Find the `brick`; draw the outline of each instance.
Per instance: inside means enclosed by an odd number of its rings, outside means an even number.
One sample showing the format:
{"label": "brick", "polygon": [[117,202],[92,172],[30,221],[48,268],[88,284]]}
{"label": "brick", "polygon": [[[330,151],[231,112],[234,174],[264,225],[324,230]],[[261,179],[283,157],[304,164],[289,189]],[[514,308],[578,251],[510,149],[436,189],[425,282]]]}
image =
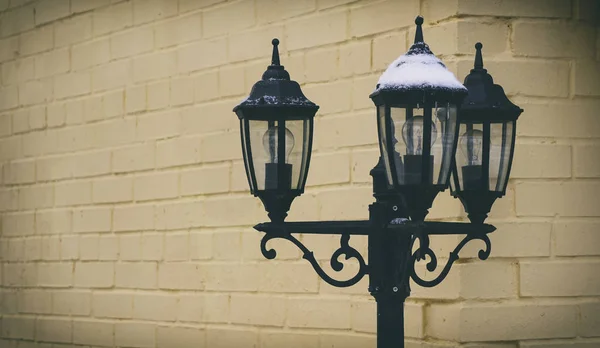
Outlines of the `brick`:
{"label": "brick", "polygon": [[[229,59],[234,62],[240,61],[244,61],[257,58],[267,58],[272,49],[272,38],[283,38],[283,26],[268,26],[241,32],[233,32],[229,38]],[[260,1],[255,4],[259,7],[267,5],[270,8],[281,6],[279,2],[270,2]],[[287,68],[286,59],[282,57],[282,64]],[[266,59],[261,65],[264,69],[267,63]],[[302,3],[302,1],[297,1],[293,5]],[[297,73],[292,73],[293,77]],[[293,8],[292,5],[287,8]],[[284,40],[281,45],[285,44]]]}
{"label": "brick", "polygon": [[115,326],[115,345],[120,346],[146,348],[154,348],[156,343],[155,340],[155,332],[156,328],[155,324],[148,323],[124,322]]}
{"label": "brick", "polygon": [[180,78],[175,78],[171,79],[170,84],[170,101],[173,106],[178,106],[183,105],[190,104],[194,102],[194,82],[193,78],[189,77],[182,77]]}
{"label": "brick", "polygon": [[9,184],[22,184],[35,182],[35,162],[31,160],[23,160],[21,161],[15,161],[11,162],[3,167],[3,173],[4,183]]}
{"label": "brick", "polygon": [[59,263],[42,263],[38,264],[37,275],[37,286],[56,287],[69,287],[73,285],[73,264],[69,262],[63,262]]}
{"label": "brick", "polygon": [[41,260],[42,258],[42,249],[41,238],[31,238],[25,240],[25,260],[36,261]]}
{"label": "brick", "polygon": [[[311,157],[311,173],[308,177],[307,182],[307,186],[313,186],[342,183],[348,183],[350,180],[350,154],[347,152],[337,152],[335,153],[319,153]],[[331,168],[336,168],[335,170],[331,170]]]}
{"label": "brick", "polygon": [[21,34],[20,41],[20,51],[21,55],[28,55],[37,53],[49,50],[53,47],[53,26],[44,26],[37,29]]}
{"label": "brick", "polygon": [[133,206],[122,206],[114,208],[113,219],[113,227],[115,231],[135,231],[148,230],[154,228],[154,207],[149,205],[135,205]]}
{"label": "brick", "polygon": [[19,99],[18,94],[19,89],[15,86],[12,87],[8,87],[0,89],[0,101],[2,104],[2,110],[10,109],[19,106]]}
{"label": "brick", "polygon": [[212,252],[213,259],[220,260],[239,260],[242,253],[242,235],[238,232],[219,231],[213,234],[212,242],[213,242]]}
{"label": "brick", "polygon": [[599,96],[600,84],[598,81],[598,77],[600,76],[600,69],[595,61],[591,60],[587,60],[583,61],[579,61],[575,63],[575,78],[574,91],[575,95],[590,96]]}
{"label": "brick", "polygon": [[203,12],[203,37],[209,37],[241,31],[244,29],[255,25],[255,10],[253,1],[244,0],[234,4],[228,4]]}
{"label": "brick", "polygon": [[132,66],[132,62],[128,60],[120,60],[116,61],[113,61],[107,64],[100,66],[92,71],[92,87],[94,91],[99,91],[123,87],[130,84],[133,79]]}
{"label": "brick", "polygon": [[2,296],[2,300],[0,305],[4,316],[12,314],[17,314],[18,310],[17,305],[18,304],[17,297],[17,292],[4,289],[0,294]]}
{"label": "brick", "polygon": [[54,93],[55,97],[59,99],[81,95],[89,93],[91,90],[91,82],[92,78],[89,72],[75,72],[57,76],[54,79]]}
{"label": "brick", "polygon": [[[508,42],[509,32],[509,28],[507,24],[502,22],[490,23],[486,23],[466,21],[452,22],[445,24],[431,27],[427,27],[424,31],[425,38],[436,55],[451,55],[457,53],[462,53],[472,55],[475,53],[474,42],[479,41],[485,43],[484,50],[484,54],[489,55],[498,54],[506,51]],[[472,38],[472,33],[477,33],[477,39]],[[414,35],[411,30],[409,37]]]}
{"label": "brick", "polygon": [[286,26],[287,37],[286,44],[288,50],[293,50],[324,45],[344,41],[347,37],[347,28],[348,16],[347,12],[331,12],[288,22]]}
{"label": "brick", "polygon": [[129,30],[130,31],[121,32],[110,37],[110,42],[111,58],[116,59],[139,55],[151,51],[154,45],[154,37],[153,28],[149,27],[142,27]]}
{"label": "brick", "polygon": [[68,16],[70,13],[70,0],[45,0],[37,3],[34,8],[35,20],[36,25],[38,25],[54,21],[61,18]]}
{"label": "brick", "polygon": [[337,64],[338,60],[341,64],[341,60],[339,56],[339,51],[337,47],[332,48],[327,48],[315,50],[306,53],[305,58],[305,70],[306,82],[325,82],[336,78],[339,74]]}
{"label": "brick", "polygon": [[555,239],[555,246],[554,250],[556,255],[561,256],[570,256],[587,255],[592,256],[600,254],[596,247],[600,241],[600,233],[598,233],[600,225],[598,223],[578,221],[565,221],[563,222],[556,222],[553,227]]}
{"label": "brick", "polygon": [[372,65],[374,69],[381,70],[385,69],[407,49],[406,33],[403,32],[399,33],[393,33],[374,38],[372,46]]}
{"label": "brick", "polygon": [[225,323],[229,321],[230,303],[229,295],[223,294],[205,294],[201,295],[195,294],[180,294],[178,298],[178,313],[177,318],[179,321],[192,322],[219,323]]}
{"label": "brick", "polygon": [[179,17],[173,20],[160,22],[154,29],[154,34],[156,46],[159,48],[163,48],[194,41],[200,40],[202,36],[202,19],[200,13],[196,13],[182,17]]}
{"label": "brick", "polygon": [[77,260],[79,257],[79,238],[76,236],[62,236],[60,239],[60,244],[61,252],[60,250],[61,260]]}
{"label": "brick", "polygon": [[[600,130],[600,120],[592,116],[595,109],[600,108],[600,103],[591,99],[586,100],[582,99],[577,99],[577,103],[521,103],[521,107],[527,110],[527,117],[519,118],[519,125],[517,128],[517,136],[521,137],[526,136],[588,138],[596,137]],[[570,115],[567,119],[563,115]]]}
{"label": "brick", "polygon": [[267,348],[275,348],[279,347],[284,346],[290,342],[294,342],[294,345],[299,348],[319,347],[319,335],[317,334],[304,333],[288,332],[283,332],[275,331],[271,332],[266,330],[261,330],[260,337],[262,347]]}
{"label": "brick", "polygon": [[54,38],[55,46],[58,47],[66,46],[85,41],[91,39],[92,35],[92,17],[91,14],[78,16],[63,20],[63,21],[56,23],[54,34]]}
{"label": "brick", "polygon": [[[202,226],[233,226],[250,225],[256,222],[256,216],[265,213],[259,202],[252,198],[247,196],[233,199],[230,198],[208,199],[203,202],[202,211]],[[236,215],[226,214],[224,213],[228,211],[235,211]]]}
{"label": "brick", "polygon": [[150,294],[137,294],[134,296],[133,313],[134,319],[161,321],[175,321],[176,317],[177,301],[177,297],[173,294],[158,295]]}
{"label": "brick", "polygon": [[517,144],[515,147],[515,153],[511,173],[511,178],[567,178],[571,177],[571,165],[572,161],[571,150],[571,146],[554,144]]}
{"label": "brick", "polygon": [[153,260],[157,261],[163,259],[164,239],[162,234],[143,234],[141,239],[142,255],[142,260]]}
{"label": "brick", "polygon": [[576,306],[562,305],[505,305],[501,307],[487,304],[465,306],[461,311],[460,337],[463,342],[487,340],[515,340],[524,339],[574,337],[576,333]]}
{"label": "brick", "polygon": [[[563,216],[598,216],[599,212],[595,209],[597,198],[600,193],[600,185],[590,182],[574,182],[558,183],[550,182],[548,183],[519,183],[516,187],[516,211],[519,216],[553,216],[556,214]],[[550,197],[563,197],[560,200],[550,199]]]}
{"label": "brick", "polygon": [[[511,95],[518,94],[532,96],[557,97],[568,97],[569,82],[569,68],[567,62],[555,61],[494,61],[486,60],[485,67],[494,78],[495,83],[503,86],[506,94]],[[472,68],[473,64],[472,60],[458,62],[458,72],[457,76],[466,76]]]}
{"label": "brick", "polygon": [[169,263],[159,264],[158,279],[159,288],[163,289],[192,290],[200,290],[204,289],[204,280],[207,276],[203,267],[195,264]]}
{"label": "brick", "polygon": [[322,107],[319,110],[320,115],[325,115],[333,113],[345,112],[351,110],[352,98],[352,90],[353,86],[352,81],[344,80],[341,81],[331,82],[323,84],[314,85],[310,85],[303,89],[305,94],[308,98]]}
{"label": "brick", "polygon": [[158,142],[156,146],[156,167],[161,168],[182,165],[197,163],[200,161],[201,139],[194,137],[178,137],[180,138],[171,139]]}
{"label": "brick", "polygon": [[52,261],[60,260],[60,239],[57,237],[48,237],[46,238],[42,238],[41,246],[42,250],[41,251],[43,260]]}
{"label": "brick", "polygon": [[[527,348],[538,348],[542,347],[547,348],[566,348],[564,347],[573,348],[594,348],[595,345],[597,345],[597,341],[593,341],[587,342],[568,340],[569,341],[561,340],[557,340],[551,341],[545,340],[539,341],[526,341],[522,343],[522,347]],[[548,343],[552,342],[554,343]]]}
{"label": "brick", "polygon": [[97,346],[113,346],[114,324],[112,323],[96,321],[89,321],[73,320],[73,343],[78,344],[89,344]]}
{"label": "brick", "polygon": [[535,296],[539,297],[550,296],[596,296],[600,291],[600,283],[591,276],[598,265],[598,261],[590,261],[568,262],[561,261],[551,262],[532,262],[520,262],[520,290],[521,296]]}
{"label": "brick", "polygon": [[169,348],[173,346],[184,348],[190,348],[203,347],[205,340],[205,331],[198,328],[178,327],[168,327],[158,326],[156,333],[156,348]]}
{"label": "brick", "polygon": [[339,73],[342,77],[361,74],[370,72],[371,64],[371,41],[362,41],[360,42],[352,43],[347,45],[341,46],[339,50],[339,56],[340,60]]}
{"label": "brick", "polygon": [[209,135],[202,138],[200,149],[200,157],[203,162],[220,162],[226,160],[233,160],[241,158],[241,146],[239,143],[239,134],[231,132],[217,135]]}
{"label": "brick", "polygon": [[130,178],[111,178],[109,179],[99,180],[92,182],[92,194],[94,203],[103,203],[126,202],[131,201],[133,196],[133,180]]}
{"label": "brick", "polygon": [[163,173],[139,176],[134,179],[134,196],[136,201],[152,200],[176,197],[178,194],[178,173],[168,172],[167,173]]}
{"label": "brick", "polygon": [[206,347],[217,348],[237,347],[240,348],[250,348],[258,346],[258,333],[252,329],[220,329],[215,328],[207,331],[206,340]]}
{"label": "brick", "polygon": [[[211,40],[205,40],[178,48],[177,52],[178,72],[181,74],[221,65],[223,62],[227,61],[227,43],[226,39],[213,39]],[[206,52],[211,52],[210,55],[202,54]]]}
{"label": "brick", "polygon": [[351,303],[347,300],[320,299],[316,300],[312,298],[290,298],[288,301],[288,324],[290,327],[303,328],[324,328],[347,329],[351,328]]}
{"label": "brick", "polygon": [[73,210],[73,220],[72,224],[73,228],[73,232],[79,233],[92,232],[105,232],[110,231],[111,219],[111,212],[110,208],[83,208]]}
{"label": "brick", "polygon": [[[19,86],[19,103],[24,106],[42,103],[50,101],[53,95],[58,98],[63,97],[65,92],[63,88],[57,87],[56,81],[54,87],[49,79],[39,80],[26,82]],[[62,82],[67,82],[63,79],[61,79]]]}
{"label": "brick", "polygon": [[35,322],[35,318],[30,317],[3,316],[2,321],[2,337],[6,338],[21,339],[30,339],[30,340],[34,338]]}
{"label": "brick", "polygon": [[[324,191],[318,194],[318,199],[320,203],[321,211],[321,215],[323,219],[346,219],[365,218],[368,211],[368,206],[372,201],[372,189],[368,188],[356,188],[352,189],[343,189]],[[353,206],[345,209],[340,209],[339,205],[334,202],[353,201]]]}
{"label": "brick", "polygon": [[154,161],[155,147],[153,143],[145,143],[143,144],[130,146],[113,150],[112,155],[112,165],[113,171],[117,173],[135,171],[150,169],[154,167]]}
{"label": "brick", "polygon": [[223,115],[231,111],[231,103],[227,102],[216,102],[212,103],[202,103],[204,104],[192,108],[184,109],[182,112],[182,131],[187,134],[195,134],[199,133],[203,134],[221,131],[229,131],[237,129],[239,126],[239,121],[234,117],[223,117],[216,119],[213,115]]}
{"label": "brick", "polygon": [[[2,62],[13,59],[18,57],[19,47],[19,36],[14,36],[4,39],[0,40],[0,62]],[[3,21],[0,24],[0,32],[4,31],[2,25],[7,22]]]}
{"label": "brick", "polygon": [[[217,98],[219,89],[218,86],[218,71],[213,71],[198,75],[194,79],[194,100],[197,102],[201,102]],[[190,109],[183,110],[183,115],[187,110],[191,110]]]}
{"label": "brick", "polygon": [[23,32],[30,29],[34,28],[35,24],[34,19],[34,9],[32,5],[19,8],[17,8],[3,14],[2,22],[0,25],[0,32],[3,37],[12,35]]}
{"label": "brick", "polygon": [[205,167],[193,170],[186,171],[182,171],[180,175],[181,187],[181,191],[182,195],[187,195],[210,194],[226,192],[229,190],[229,173],[230,169],[229,165],[221,165],[215,166]]}
{"label": "brick", "polygon": [[245,192],[249,192],[249,186],[247,176],[245,170],[244,163],[241,161],[236,161],[232,163],[231,169],[230,186],[230,190],[233,192],[238,192],[242,191]]}
{"label": "brick", "polygon": [[198,9],[203,8],[205,8],[220,2],[222,2],[225,0],[205,0],[201,2],[198,2],[194,0],[180,0],[179,3],[179,8],[180,12],[187,12]]}
{"label": "brick", "polygon": [[92,202],[92,184],[88,181],[76,181],[70,182],[55,185],[55,199],[54,204],[57,206],[67,206],[91,204]]}
{"label": "brick", "polygon": [[69,233],[71,230],[71,212],[67,210],[56,210],[52,211],[37,211],[35,218],[35,230],[37,234],[54,234]]}
{"label": "brick", "polygon": [[105,118],[110,118],[124,115],[124,91],[117,91],[115,92],[107,93],[102,96],[102,100]]}
{"label": "brick", "polygon": [[133,7],[131,2],[127,2],[107,7],[93,13],[93,22],[94,36],[97,36],[122,29],[133,24]]}
{"label": "brick", "polygon": [[[458,267],[460,274],[460,292],[461,298],[470,299],[503,298],[516,298],[518,285],[516,280],[517,266],[514,262],[491,262],[479,263],[462,264]],[[480,286],[482,279],[485,279],[486,285],[485,287]]]}
{"label": "brick", "polygon": [[20,212],[13,214],[3,214],[2,219],[2,235],[6,237],[7,236],[24,236],[33,235],[35,232],[34,223],[34,219],[35,215],[31,212]]}
{"label": "brick", "polygon": [[109,292],[101,293],[97,292],[93,294],[92,301],[93,311],[94,317],[101,318],[131,319],[133,316],[133,293],[113,292]]}
{"label": "brick", "polygon": [[143,289],[157,289],[157,267],[155,263],[145,263],[116,263],[116,286],[120,288]]}
{"label": "brick", "polygon": [[8,241],[7,246],[8,251],[5,258],[9,261],[25,261],[25,241],[21,239],[14,239]]}
{"label": "brick", "polygon": [[81,70],[106,63],[110,60],[110,42],[108,38],[104,38],[92,41],[88,41],[77,45],[72,46],[71,55],[71,65],[73,70]]}
{"label": "brick", "polygon": [[314,293],[318,291],[318,287],[319,279],[313,268],[309,264],[304,262],[298,263],[272,263],[265,264],[260,264],[259,270],[261,275],[258,289],[262,292],[275,292],[298,293]]}
{"label": "brick", "polygon": [[587,337],[597,337],[600,327],[600,303],[593,302],[591,303],[584,303],[579,306],[581,315],[579,327],[579,332],[580,336]]}
{"label": "brick", "polygon": [[152,21],[157,21],[177,14],[178,8],[176,2],[168,0],[153,0],[149,1],[143,0],[134,0],[133,5],[133,10],[134,24],[136,25]]}
{"label": "brick", "polygon": [[72,0],[71,3],[71,9],[73,13],[77,13],[84,12],[98,8],[103,7],[110,4],[110,0]]}
{"label": "brick", "polygon": [[167,108],[170,104],[170,85],[169,81],[159,81],[161,82],[154,83],[147,86],[147,110],[153,110]]}
{"label": "brick", "polygon": [[16,84],[31,80],[35,78],[35,62],[39,57],[32,57],[28,58],[20,59],[2,63],[2,81],[4,85]]}
{"label": "brick", "polygon": [[23,313],[40,314],[50,314],[52,310],[52,300],[51,293],[45,291],[39,290],[25,290],[19,293],[18,297],[19,305],[18,303],[19,312]]}
{"label": "brick", "polygon": [[181,117],[179,112],[175,111],[168,111],[170,112],[155,113],[145,116],[139,116],[137,120],[136,138],[140,140],[146,140],[166,138],[178,135],[181,131]]}
{"label": "brick", "polygon": [[190,247],[189,245],[190,258],[193,260],[197,260],[210,259],[212,256],[212,241],[211,243],[212,234],[208,233],[202,233],[190,232]]}
{"label": "brick", "polygon": [[107,288],[114,285],[114,265],[109,262],[81,262],[77,264],[76,262],[74,280],[76,286],[95,288]]}
{"label": "brick", "polygon": [[246,93],[244,86],[244,71],[243,67],[237,67],[233,68],[221,68],[219,71],[219,92],[220,96],[224,97],[237,95],[241,95]]}
{"label": "brick", "polygon": [[3,190],[0,190],[0,211],[4,212],[9,211],[13,211],[18,209],[18,189],[7,189]]}
{"label": "brick", "polygon": [[564,23],[540,22],[524,22],[518,21],[513,24],[513,39],[512,37],[513,51],[518,55],[541,57],[587,57],[592,58],[595,56],[594,47],[588,44],[593,41],[595,34],[593,28],[581,25],[576,25]]}
{"label": "brick", "polygon": [[516,16],[525,17],[539,17],[560,18],[569,17],[571,13],[571,7],[569,3],[564,1],[556,0],[547,1],[543,0],[535,0],[524,3],[517,0],[512,0],[504,1],[492,4],[483,4],[475,0],[467,0],[459,3],[458,10],[458,14],[485,15],[490,15],[500,17],[512,17]]}
{"label": "brick", "polygon": [[164,255],[164,259],[167,261],[184,261],[189,259],[189,251],[188,247],[189,237],[188,233],[177,233],[173,234],[168,234],[165,236]]}
{"label": "brick", "polygon": [[[85,291],[76,291],[71,290],[67,291],[52,292],[52,313],[60,315],[72,315],[89,316],[91,312],[91,302],[92,296],[91,292]],[[73,332],[76,333],[77,329]]]}
{"label": "brick", "polygon": [[283,326],[285,321],[286,307],[286,299],[282,297],[247,295],[234,295],[231,296],[231,319],[232,323],[239,324],[261,325],[268,326]]}
{"label": "brick", "polygon": [[173,203],[158,205],[156,208],[156,229],[162,230],[181,229],[185,229],[191,227],[203,225],[202,221],[204,217],[202,216],[203,206],[202,202],[181,202],[179,203]]}
{"label": "brick", "polygon": [[177,67],[176,65],[177,59],[175,51],[168,51],[166,52],[161,52],[138,57],[134,58],[133,63],[133,79],[136,83],[155,79],[166,78],[170,76],[175,75]]}
{"label": "brick", "polygon": [[385,1],[360,7],[352,8],[350,12],[350,35],[353,37],[359,37],[385,31],[397,28],[399,23],[406,25],[411,25],[414,19],[419,12],[419,2],[412,0],[409,3],[403,3],[401,7],[395,1]]}

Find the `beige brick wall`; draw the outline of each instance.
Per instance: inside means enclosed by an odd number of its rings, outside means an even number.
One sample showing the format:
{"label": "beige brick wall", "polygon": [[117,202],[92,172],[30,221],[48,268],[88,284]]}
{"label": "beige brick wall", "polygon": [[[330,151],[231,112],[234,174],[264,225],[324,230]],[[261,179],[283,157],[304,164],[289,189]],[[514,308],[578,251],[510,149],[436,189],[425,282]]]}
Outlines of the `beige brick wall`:
{"label": "beige brick wall", "polygon": [[[267,219],[261,203],[249,195],[244,175],[236,117],[230,110],[246,95],[269,63],[271,38],[281,38],[282,62],[310,99],[321,105],[316,121],[314,155],[306,193],[294,202],[289,220],[365,219],[371,198],[368,172],[377,159],[374,109],[368,95],[387,64],[406,51],[414,35],[413,18],[419,13],[425,16],[425,39],[461,81],[472,66],[475,41],[483,41],[485,66],[515,102],[526,110],[519,120],[514,168],[506,197],[496,203],[489,221],[497,225],[490,259],[484,262],[475,259],[478,245],[470,245],[443,284],[430,290],[415,286],[406,307],[407,347],[536,348],[600,348],[600,1],[591,0],[0,0],[0,206],[1,218],[0,348],[134,347],[175,348],[375,347],[375,304],[368,295],[366,279],[350,289],[336,289],[321,281],[296,249],[284,242],[272,241],[279,258],[268,262],[259,252],[260,236],[250,226]],[[464,220],[462,206],[446,193],[439,196],[429,216],[434,219]],[[324,265],[339,241],[327,236],[302,236]],[[442,237],[431,240],[437,252],[445,254],[458,243],[457,237]],[[350,242],[366,253],[366,240],[357,237]]]}

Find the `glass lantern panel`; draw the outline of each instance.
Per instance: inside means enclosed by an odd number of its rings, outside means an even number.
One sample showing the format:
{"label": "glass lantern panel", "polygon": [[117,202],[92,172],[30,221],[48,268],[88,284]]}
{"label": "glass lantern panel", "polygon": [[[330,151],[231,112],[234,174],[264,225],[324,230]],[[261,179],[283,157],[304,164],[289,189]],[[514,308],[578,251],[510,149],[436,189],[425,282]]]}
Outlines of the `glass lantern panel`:
{"label": "glass lantern panel", "polygon": [[435,121],[435,127],[438,131],[437,139],[433,143],[431,153],[434,157],[434,175],[437,175],[437,185],[446,185],[450,174],[453,151],[455,143],[457,128],[457,113],[456,106],[448,103],[438,103],[434,113],[433,121]]}
{"label": "glass lantern panel", "polygon": [[393,185],[393,181],[392,174],[390,168],[390,163],[387,148],[387,143],[388,135],[386,131],[385,122],[385,114],[386,106],[378,106],[378,129],[379,133],[380,145],[381,156],[383,157],[384,163],[386,170],[386,175],[389,185]]}
{"label": "glass lantern panel", "polygon": [[[273,159],[269,151],[269,146],[265,147],[263,143],[263,138],[267,133],[270,124],[274,127],[274,121],[256,120],[250,120],[249,123],[250,146],[253,168],[249,169],[254,171],[256,180],[256,190],[265,190],[266,168],[266,163],[272,163]],[[269,145],[276,148],[276,143]]]}
{"label": "glass lantern panel", "polygon": [[306,166],[309,162],[307,157],[309,153],[308,148],[309,143],[310,127],[311,125],[309,120],[289,120],[285,122],[286,127],[290,132],[289,134],[286,130],[286,164],[291,165],[291,189],[298,189],[304,181],[304,177],[306,174]]}
{"label": "glass lantern panel", "polygon": [[490,151],[489,184],[490,191],[502,192],[506,187],[510,162],[510,156],[513,144],[512,143],[514,127],[514,121],[498,123],[491,124]]}
{"label": "glass lantern panel", "polygon": [[255,180],[252,165],[252,155],[249,151],[250,147],[249,140],[246,134],[250,135],[249,134],[248,120],[240,120],[241,140],[242,150],[246,174],[251,192],[254,192],[256,189],[254,182]]}
{"label": "glass lantern panel", "polygon": [[460,191],[478,189],[482,189],[483,159],[483,124],[461,123],[459,130],[459,136],[456,157],[456,167],[459,187],[454,188]]}

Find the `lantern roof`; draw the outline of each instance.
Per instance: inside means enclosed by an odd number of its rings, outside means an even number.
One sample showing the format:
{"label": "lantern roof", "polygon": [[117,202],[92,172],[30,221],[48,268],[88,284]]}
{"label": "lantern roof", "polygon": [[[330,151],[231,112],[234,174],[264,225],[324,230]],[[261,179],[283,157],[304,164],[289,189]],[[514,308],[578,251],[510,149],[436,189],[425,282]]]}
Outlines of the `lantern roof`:
{"label": "lantern roof", "polygon": [[433,54],[428,45],[424,42],[422,30],[423,17],[418,16],[414,22],[417,26],[414,43],[406,53],[398,58],[390,64],[386,71],[381,75],[377,84],[374,94],[381,91],[407,91],[416,90],[458,92],[466,93],[466,89],[438,58]]}
{"label": "lantern roof", "polygon": [[314,115],[319,107],[314,103],[304,96],[298,83],[290,79],[290,75],[280,63],[279,53],[278,49],[279,41],[276,37],[272,42],[273,48],[271,64],[263,74],[262,79],[255,83],[249,96],[232,110],[241,118],[243,109],[258,109],[273,108],[278,109],[284,107],[296,108]]}
{"label": "lantern roof", "polygon": [[465,78],[464,84],[468,89],[468,95],[463,101],[461,108],[461,116],[464,120],[475,121],[482,121],[486,120],[497,121],[503,121],[516,120],[523,111],[521,108],[511,102],[500,85],[495,84],[492,77],[483,66],[482,51],[483,44],[479,42],[475,44],[476,52],[474,67]]}

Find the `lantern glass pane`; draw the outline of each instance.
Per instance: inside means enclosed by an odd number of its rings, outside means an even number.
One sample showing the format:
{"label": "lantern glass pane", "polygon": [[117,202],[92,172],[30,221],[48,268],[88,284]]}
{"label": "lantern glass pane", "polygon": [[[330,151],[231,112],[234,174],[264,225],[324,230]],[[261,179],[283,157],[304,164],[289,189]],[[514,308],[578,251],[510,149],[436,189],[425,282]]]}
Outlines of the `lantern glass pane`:
{"label": "lantern glass pane", "polygon": [[250,147],[249,140],[246,136],[247,132],[249,135],[249,130],[247,126],[247,121],[243,120],[240,120],[241,140],[242,150],[245,168],[246,174],[251,192],[255,192],[256,188],[253,181],[253,175],[251,163],[252,154],[249,151]]}
{"label": "lantern glass pane", "polygon": [[433,144],[431,151],[431,153],[434,157],[434,172],[437,176],[437,185],[446,185],[450,172],[454,146],[455,146],[455,137],[457,129],[457,115],[456,106],[448,103],[441,104],[440,102],[437,106],[433,117],[437,128],[441,133],[438,130],[438,138]]}
{"label": "lantern glass pane", "polygon": [[386,131],[385,120],[386,115],[385,114],[386,106],[378,106],[378,125],[380,145],[381,154],[384,160],[384,164],[386,169],[386,175],[388,182],[388,184],[393,185],[393,181],[391,172],[390,167],[390,163],[388,154],[387,143],[388,135]]}
{"label": "lantern glass pane", "polygon": [[483,183],[482,179],[483,169],[483,125],[472,123],[460,123],[458,146],[456,156],[456,162],[458,181],[460,187],[456,188],[461,191],[468,190],[474,190],[483,189]]}
{"label": "lantern glass pane", "polygon": [[[255,176],[256,178],[256,190],[265,190],[266,168],[266,164],[271,162],[272,158],[263,144],[263,138],[269,128],[269,123],[274,125],[274,121],[254,120],[249,120],[250,146]],[[270,145],[276,148],[276,143]]]}
{"label": "lantern glass pane", "polygon": [[286,130],[286,164],[291,165],[291,173],[292,177],[290,189],[298,189],[300,186],[305,174],[303,171],[307,163],[308,146],[309,126],[309,120],[289,120],[285,122],[286,127],[290,132],[289,134]]}
{"label": "lantern glass pane", "polygon": [[510,158],[510,154],[513,146],[512,141],[513,137],[514,121],[508,121],[510,122],[496,123],[491,124],[490,168],[489,187],[491,191],[504,192],[508,179],[508,173]]}

